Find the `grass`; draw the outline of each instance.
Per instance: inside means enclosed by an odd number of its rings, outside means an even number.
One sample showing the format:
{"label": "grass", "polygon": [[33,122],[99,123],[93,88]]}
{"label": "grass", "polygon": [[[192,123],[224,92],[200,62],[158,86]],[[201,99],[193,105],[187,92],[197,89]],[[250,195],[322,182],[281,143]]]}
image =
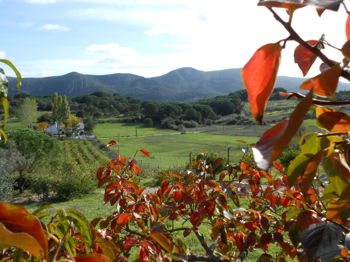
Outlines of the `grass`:
{"label": "grass", "polygon": [[114,139],[118,139],[118,137],[131,136],[140,136],[157,134],[161,134],[180,133],[178,132],[173,130],[152,128],[145,127],[141,124],[133,123],[101,123],[103,124],[98,124],[94,129],[94,133],[97,137],[102,138]]}
{"label": "grass", "polygon": [[[162,136],[132,137],[119,139],[119,145],[111,149],[123,155],[130,157],[134,155],[135,151],[139,149],[146,149],[151,152],[152,155],[150,159],[140,154],[137,158],[141,166],[147,168],[165,169],[172,168],[184,167],[189,161],[190,154],[195,155],[205,151],[212,153],[217,153],[219,156],[226,157],[228,148],[230,148],[230,160],[239,159],[242,154],[241,150],[245,145],[234,140],[245,140],[249,143],[253,143],[257,141],[258,137],[238,137],[223,135],[219,135],[207,133],[186,133],[186,134]],[[103,142],[108,142],[108,139],[102,139]]]}
{"label": "grass", "polygon": [[72,208],[84,214],[89,221],[97,217],[106,217],[115,211],[115,207],[108,205],[103,205],[103,194],[99,192],[95,192],[90,194],[89,194],[80,198],[76,198],[65,202],[51,202],[47,203],[35,202],[26,202],[21,204],[31,211],[33,211],[42,206],[46,205],[50,205],[57,208]]}

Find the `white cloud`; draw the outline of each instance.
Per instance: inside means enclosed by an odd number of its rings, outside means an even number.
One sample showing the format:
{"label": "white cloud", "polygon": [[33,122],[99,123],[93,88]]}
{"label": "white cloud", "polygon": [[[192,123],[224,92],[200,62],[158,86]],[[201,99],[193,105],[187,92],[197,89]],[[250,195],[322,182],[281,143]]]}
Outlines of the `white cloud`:
{"label": "white cloud", "polygon": [[6,57],[6,53],[4,51],[0,50],[0,58],[5,58]]}
{"label": "white cloud", "polygon": [[56,0],[25,0],[26,3],[35,4],[49,4],[56,3]]}
{"label": "white cloud", "polygon": [[54,24],[47,24],[43,25],[37,28],[37,29],[41,30],[45,30],[54,31],[52,30],[59,31],[69,31],[70,29],[70,28],[65,26]]}

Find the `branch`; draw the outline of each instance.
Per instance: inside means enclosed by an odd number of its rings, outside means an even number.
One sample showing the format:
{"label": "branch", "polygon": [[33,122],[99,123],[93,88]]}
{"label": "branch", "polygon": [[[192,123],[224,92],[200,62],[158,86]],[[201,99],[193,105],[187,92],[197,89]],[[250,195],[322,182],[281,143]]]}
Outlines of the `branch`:
{"label": "branch", "polygon": [[231,260],[220,259],[220,258],[214,256],[210,256],[206,257],[207,256],[202,256],[190,255],[189,257],[188,255],[188,260],[186,261],[199,261],[216,262],[230,262]]}
{"label": "branch", "polygon": [[[325,63],[329,66],[331,67],[335,65],[335,62],[331,60],[318,49],[317,46],[313,47],[308,44],[307,42],[302,39],[292,27],[290,24],[282,20],[282,19],[272,8],[268,8],[273,14],[275,19],[282,24],[285,28],[290,34],[290,38],[294,40],[307,49],[312,52],[318,57]],[[342,69],[341,76],[350,81],[350,73]]]}
{"label": "branch", "polygon": [[191,228],[177,228],[173,229],[170,229],[166,231],[170,233],[178,231],[182,231],[190,229]]}
{"label": "branch", "polygon": [[213,252],[209,247],[206,242],[204,238],[200,233],[196,232],[194,232],[197,238],[200,242],[202,246],[205,250],[209,256],[213,256]]}
{"label": "branch", "polygon": [[[313,99],[313,104],[318,105],[335,105],[333,106],[342,105],[350,105],[350,101],[330,101],[315,99]],[[292,92],[288,93],[280,92],[279,94],[283,96],[287,96],[289,100],[289,98],[298,98],[302,99],[305,98],[305,95],[302,94],[297,92]]]}

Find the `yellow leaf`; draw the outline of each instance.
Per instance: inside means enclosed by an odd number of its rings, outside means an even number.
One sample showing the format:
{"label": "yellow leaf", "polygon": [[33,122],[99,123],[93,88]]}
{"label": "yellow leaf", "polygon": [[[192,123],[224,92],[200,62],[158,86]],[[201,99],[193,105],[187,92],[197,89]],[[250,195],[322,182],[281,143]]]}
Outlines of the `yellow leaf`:
{"label": "yellow leaf", "polygon": [[314,94],[322,97],[333,98],[334,98],[334,94],[336,90],[341,72],[341,69],[339,64],[337,64],[313,78],[310,79],[304,82],[300,87],[300,89],[309,90],[313,90]]}
{"label": "yellow leaf", "polygon": [[41,259],[45,257],[45,253],[44,250],[35,238],[34,238],[30,235],[26,233],[20,232],[22,233],[16,233],[9,231],[1,222],[0,224],[0,243],[9,246],[14,246],[22,249],[28,252],[38,258]]}
{"label": "yellow leaf", "polygon": [[164,249],[168,252],[170,253],[172,250],[172,244],[170,240],[163,234],[159,232],[154,232],[150,234],[150,237],[155,241]]}

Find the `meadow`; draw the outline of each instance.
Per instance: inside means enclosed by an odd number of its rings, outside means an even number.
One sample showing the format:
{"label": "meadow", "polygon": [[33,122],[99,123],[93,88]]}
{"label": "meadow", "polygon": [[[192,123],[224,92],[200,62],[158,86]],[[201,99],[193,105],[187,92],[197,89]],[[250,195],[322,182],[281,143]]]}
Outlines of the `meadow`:
{"label": "meadow", "polygon": [[[172,130],[149,128],[144,128],[139,124],[108,123],[99,124],[94,128],[94,133],[102,142],[107,143],[111,140],[118,140],[118,145],[110,148],[120,154],[128,157],[132,157],[138,149],[145,149],[151,152],[151,157],[148,158],[140,154],[137,158],[141,167],[149,169],[161,170],[170,168],[173,169],[184,167],[189,163],[190,154],[194,155],[206,152],[216,154],[221,157],[227,157],[228,151],[231,162],[238,162],[242,154],[242,149],[248,145],[257,142],[258,136],[265,127],[261,127],[250,134],[254,133],[254,136],[242,136],[247,130],[233,126],[218,127],[208,132],[198,129],[189,129],[184,132],[177,132]],[[138,134],[134,131],[137,129]],[[241,135],[234,135],[238,133]]]}

